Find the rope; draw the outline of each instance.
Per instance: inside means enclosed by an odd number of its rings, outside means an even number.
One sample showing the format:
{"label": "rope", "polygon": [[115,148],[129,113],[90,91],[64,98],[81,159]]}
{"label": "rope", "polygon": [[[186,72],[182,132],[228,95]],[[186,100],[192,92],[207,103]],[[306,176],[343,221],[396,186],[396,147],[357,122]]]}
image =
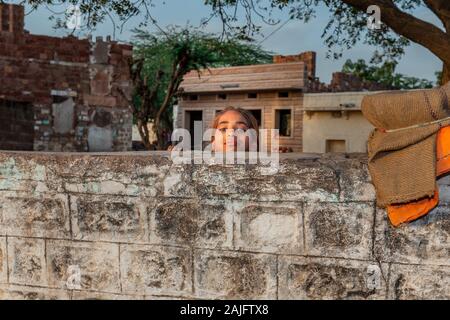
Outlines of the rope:
{"label": "rope", "polygon": [[392,132],[396,132],[405,130],[409,129],[418,128],[424,127],[429,125],[438,124],[439,124],[441,127],[443,122],[444,123],[448,120],[450,125],[450,117],[447,117],[445,118],[429,122],[419,124],[401,128],[396,129],[384,130],[381,131],[388,133]]}

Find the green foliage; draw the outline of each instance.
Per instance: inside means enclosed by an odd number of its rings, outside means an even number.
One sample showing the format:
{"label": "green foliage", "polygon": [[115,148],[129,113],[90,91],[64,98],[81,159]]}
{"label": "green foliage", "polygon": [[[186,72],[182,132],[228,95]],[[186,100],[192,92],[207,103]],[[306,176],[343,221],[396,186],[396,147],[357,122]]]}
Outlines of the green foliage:
{"label": "green foliage", "polygon": [[[405,48],[410,44],[410,40],[394,32],[387,24],[382,24],[381,30],[369,31],[367,27],[367,13],[348,5],[345,0],[203,0],[205,5],[211,7],[211,14],[203,19],[204,26],[214,19],[219,20],[223,26],[223,35],[239,39],[252,40],[261,32],[261,24],[280,25],[284,13],[288,11],[289,19],[295,19],[307,22],[316,16],[318,10],[329,10],[329,20],[323,31],[322,38],[329,49],[327,53],[328,57],[340,58],[345,50],[351,49],[358,42],[376,46],[383,51],[381,55],[385,61],[397,61],[405,52]],[[79,5],[87,27],[92,28],[106,19],[111,19],[116,28],[120,28],[133,17],[140,16],[142,25],[156,22],[151,13],[156,4],[154,0],[30,0],[25,1],[34,7],[67,4],[74,4]],[[397,7],[405,12],[412,13],[414,9],[426,6],[423,0],[391,0]]]}
{"label": "green foliage", "polygon": [[56,20],[56,27],[61,27],[68,18],[70,13],[66,12],[61,12],[62,5],[78,5],[84,18],[84,29],[92,29],[106,20],[112,21],[116,29],[121,29],[125,23],[133,17],[140,15],[145,16],[140,25],[146,25],[154,19],[151,16],[150,11],[153,6],[153,0],[109,0],[25,0],[34,10],[43,5],[55,14],[52,19]]}
{"label": "green foliage", "polygon": [[[225,30],[247,32],[247,36],[252,36],[259,31],[255,18],[265,18],[270,17],[271,21],[275,21],[275,17],[282,12],[288,12],[290,18],[307,22],[316,16],[317,11],[325,9],[329,11],[329,20],[323,31],[322,37],[328,48],[327,57],[340,58],[345,50],[349,50],[359,42],[370,45],[374,45],[381,49],[383,58],[387,61],[398,60],[404,53],[405,47],[409,45],[410,41],[394,32],[386,25],[382,24],[382,30],[368,31],[367,24],[367,13],[353,7],[340,0],[262,0],[258,1],[248,0],[205,0],[206,4],[211,6],[214,15],[224,20]],[[392,0],[399,8],[409,12],[420,6],[424,6],[423,0]],[[242,22],[236,18],[236,12],[245,11],[245,18],[243,24],[248,28],[238,27]]]}
{"label": "green foliage", "polygon": [[[134,30],[134,71],[139,73],[139,79],[145,82],[138,89],[134,98],[135,116],[145,122],[156,120],[160,108],[164,109],[160,121],[161,129],[171,127],[172,123],[172,107],[177,98],[177,91],[184,75],[190,71],[216,67],[270,63],[272,59],[272,54],[251,43],[241,41],[235,38],[223,39],[220,36],[206,33],[194,28],[171,27],[166,30],[152,33],[139,29]],[[155,95],[148,94],[155,90]]]}
{"label": "green foliage", "polygon": [[395,62],[385,62],[377,64],[373,63],[368,65],[364,59],[358,59],[355,63],[348,59],[342,67],[342,72],[351,73],[365,80],[381,83],[391,87],[394,89],[413,89],[432,88],[434,84],[429,80],[406,76],[399,73],[394,73],[397,65]]}

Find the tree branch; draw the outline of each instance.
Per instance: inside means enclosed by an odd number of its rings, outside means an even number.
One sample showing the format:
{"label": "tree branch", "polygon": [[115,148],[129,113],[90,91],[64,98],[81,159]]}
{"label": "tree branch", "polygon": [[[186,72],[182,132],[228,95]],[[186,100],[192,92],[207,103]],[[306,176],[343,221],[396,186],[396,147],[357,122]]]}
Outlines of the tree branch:
{"label": "tree branch", "polygon": [[425,5],[440,19],[447,31],[448,33],[450,30],[450,2],[447,0],[424,0]]}

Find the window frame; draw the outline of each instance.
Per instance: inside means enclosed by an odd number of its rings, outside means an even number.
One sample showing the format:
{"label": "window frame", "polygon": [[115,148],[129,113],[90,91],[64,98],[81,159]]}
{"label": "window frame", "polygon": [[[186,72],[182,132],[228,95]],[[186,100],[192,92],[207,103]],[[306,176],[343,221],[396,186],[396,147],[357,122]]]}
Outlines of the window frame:
{"label": "window frame", "polygon": [[277,107],[272,110],[274,110],[273,115],[273,129],[280,129],[278,128],[277,127],[277,111],[288,110],[290,111],[291,115],[291,133],[289,136],[285,136],[279,135],[280,139],[294,139],[294,107]]}

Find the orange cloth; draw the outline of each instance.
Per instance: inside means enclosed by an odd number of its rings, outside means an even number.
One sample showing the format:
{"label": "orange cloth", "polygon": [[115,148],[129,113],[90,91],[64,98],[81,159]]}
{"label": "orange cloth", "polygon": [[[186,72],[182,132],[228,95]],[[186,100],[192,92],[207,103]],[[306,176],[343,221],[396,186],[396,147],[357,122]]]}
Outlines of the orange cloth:
{"label": "orange cloth", "polygon": [[[425,215],[435,207],[436,207],[439,201],[439,196],[438,187],[436,186],[435,195],[431,198],[424,198],[409,203],[396,205],[389,205],[387,208],[388,216],[392,224],[397,227],[401,224],[415,220]],[[446,173],[450,172],[450,125],[439,130],[437,134],[436,153],[436,175],[437,177]]]}
{"label": "orange cloth", "polygon": [[437,138],[437,146],[436,144],[437,152],[437,164],[436,166],[437,176],[439,176],[450,172],[450,126],[446,126],[448,127],[441,128],[438,133]]}

